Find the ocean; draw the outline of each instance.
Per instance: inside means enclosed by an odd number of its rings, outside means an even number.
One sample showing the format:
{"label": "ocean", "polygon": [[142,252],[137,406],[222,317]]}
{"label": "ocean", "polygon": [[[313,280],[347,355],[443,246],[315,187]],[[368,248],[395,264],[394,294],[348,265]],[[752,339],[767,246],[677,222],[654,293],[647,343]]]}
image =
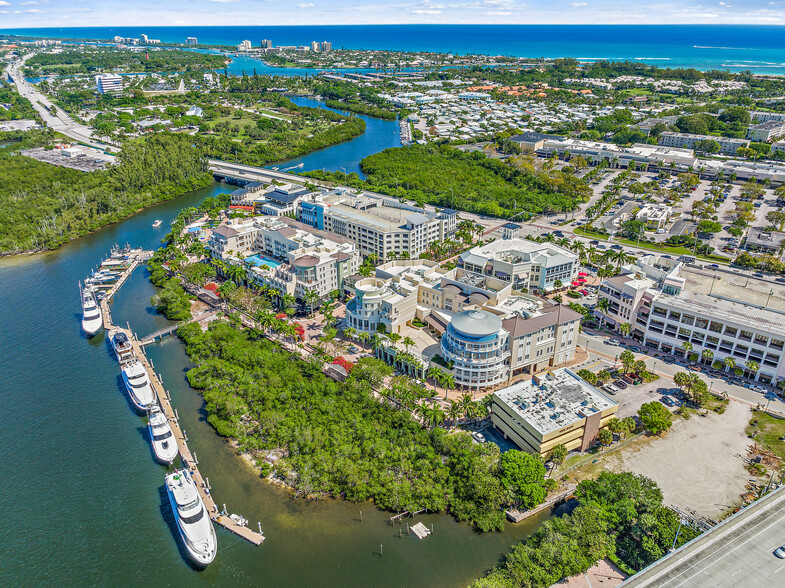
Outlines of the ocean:
{"label": "ocean", "polygon": [[723,25],[356,25],[350,26],[119,27],[0,29],[0,33],[69,38],[109,39],[115,36],[136,37],[143,33],[166,42],[184,42],[187,36],[196,36],[200,43],[234,45],[246,39],[258,46],[261,39],[271,39],[274,45],[306,45],[315,40],[332,42],[333,48],[449,52],[460,54],[476,53],[537,58],[573,57],[582,60],[633,60],[663,67],[693,67],[701,70],[722,69],[736,72],[748,70],[760,74],[785,74],[785,26]]}

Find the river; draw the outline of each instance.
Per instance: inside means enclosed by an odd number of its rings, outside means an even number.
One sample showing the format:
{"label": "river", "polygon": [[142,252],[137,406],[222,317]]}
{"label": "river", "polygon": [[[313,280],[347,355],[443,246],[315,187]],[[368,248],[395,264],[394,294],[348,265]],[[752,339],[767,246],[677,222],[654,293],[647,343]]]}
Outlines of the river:
{"label": "river", "polygon": [[[202,397],[188,386],[184,376],[190,365],[181,342],[173,336],[146,348],[169,391],[204,475],[208,476],[217,502],[246,517],[254,528],[259,520],[268,541],[257,548],[217,527],[219,550],[217,560],[201,573],[191,569],[183,556],[163,489],[164,468],[155,464],[146,437],[145,420],[132,412],[103,332],[91,340],[80,334],[80,311],[77,284],[117,242],[154,249],[177,212],[227,188],[217,184],[156,206],[46,254],[0,259],[0,281],[4,302],[0,309],[0,407],[6,419],[0,434],[1,475],[0,502],[5,506],[0,544],[0,585],[180,585],[197,582],[217,586],[460,586],[483,574],[514,544],[536,528],[547,514],[499,533],[481,534],[443,514],[416,517],[434,528],[434,534],[422,541],[403,533],[386,523],[388,515],[370,505],[335,500],[308,502],[291,497],[287,492],[260,479],[206,423]],[[137,270],[112,303],[113,318],[143,335],[169,323],[149,305],[155,291],[143,269]],[[355,145],[356,140],[306,156],[307,169],[321,168],[333,160],[332,149],[342,150],[354,161],[369,153]],[[375,136],[377,148],[394,145],[387,134]],[[150,226],[158,218],[164,222],[159,230]],[[376,126],[368,126],[373,140]]]}

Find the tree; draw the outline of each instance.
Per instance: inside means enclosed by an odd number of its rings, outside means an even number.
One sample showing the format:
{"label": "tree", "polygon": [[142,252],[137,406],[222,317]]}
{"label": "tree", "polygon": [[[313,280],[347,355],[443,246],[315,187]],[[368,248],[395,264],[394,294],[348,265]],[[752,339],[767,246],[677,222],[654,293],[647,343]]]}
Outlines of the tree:
{"label": "tree", "polygon": [[610,306],[610,301],[606,298],[600,298],[596,304],[596,308],[600,314],[601,326],[604,325]]}
{"label": "tree", "polygon": [[407,353],[408,353],[411,347],[415,345],[415,341],[409,336],[407,334],[407,336],[403,338],[403,344],[406,349]]}
{"label": "tree", "polygon": [[706,220],[702,220],[697,224],[697,229],[699,233],[716,233],[722,231],[722,224],[716,221]]}
{"label": "tree", "polygon": [[618,331],[623,335],[623,336],[628,337],[631,332],[632,328],[631,324],[629,323],[622,323],[617,326]]}
{"label": "tree", "polygon": [[568,451],[564,444],[558,444],[552,448],[549,458],[553,464],[557,467],[563,463],[566,458]]}
{"label": "tree", "polygon": [[636,428],[636,424],[634,418],[630,417],[625,417],[622,421],[623,428],[621,433],[622,437],[626,437],[627,434],[634,432]]}
{"label": "tree", "polygon": [[[714,352],[712,350],[708,349],[704,349],[701,353],[701,358],[704,363],[707,364],[711,363],[712,360],[714,356]],[[719,368],[714,368],[717,369]]]}
{"label": "tree", "polygon": [[742,124],[740,125],[746,125],[750,123],[751,117],[749,111],[741,106],[733,106],[723,110],[718,117],[722,122],[731,123],[737,122]]}
{"label": "tree", "polygon": [[619,359],[626,374],[630,372],[635,361],[635,357],[634,353],[628,350],[625,350],[620,354]]}
{"label": "tree", "polygon": [[754,376],[758,371],[760,367],[758,363],[752,360],[750,360],[745,363],[745,368],[751,373],[751,377],[755,377]]}
{"label": "tree", "polygon": [[659,435],[670,428],[672,424],[672,414],[659,402],[653,401],[642,405],[638,412],[638,416],[644,428],[652,434]]}
{"label": "tree", "polygon": [[613,440],[613,433],[606,428],[599,431],[598,436],[598,440],[600,444],[606,447],[612,444]]}
{"label": "tree", "polygon": [[781,210],[772,210],[766,214],[766,220],[776,226],[778,231],[782,231],[785,224],[785,210],[779,209]]}
{"label": "tree", "polygon": [[513,497],[514,502],[526,510],[533,508],[543,502],[547,493],[544,485],[545,467],[540,457],[521,451],[511,450],[502,454],[499,461],[500,479],[503,486]]}
{"label": "tree", "polygon": [[734,358],[730,356],[726,356],[722,361],[726,368],[729,373],[736,365],[736,363]]}
{"label": "tree", "polygon": [[632,371],[635,375],[640,376],[644,374],[647,370],[646,364],[644,360],[636,360],[633,364]]}
{"label": "tree", "polygon": [[716,141],[711,139],[704,139],[696,142],[695,147],[696,150],[711,154],[719,152],[721,148],[720,144]]}
{"label": "tree", "polygon": [[610,372],[606,369],[601,369],[596,375],[597,383],[601,385],[607,383],[612,377]]}
{"label": "tree", "polygon": [[304,295],[303,299],[307,306],[309,310],[309,314],[313,314],[316,305],[319,299],[318,293],[312,289],[308,289]]}
{"label": "tree", "polygon": [[693,347],[691,343],[688,341],[684,341],[681,346],[681,347],[684,352],[684,356],[687,357],[688,355],[689,351],[691,351]]}

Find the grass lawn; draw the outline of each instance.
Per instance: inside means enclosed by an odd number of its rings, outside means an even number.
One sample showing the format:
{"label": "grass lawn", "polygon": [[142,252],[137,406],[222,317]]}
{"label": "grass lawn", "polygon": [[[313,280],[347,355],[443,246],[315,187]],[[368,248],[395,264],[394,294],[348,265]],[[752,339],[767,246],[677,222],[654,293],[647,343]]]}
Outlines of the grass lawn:
{"label": "grass lawn", "polygon": [[609,241],[609,236],[606,234],[602,234],[593,230],[580,227],[581,228],[576,228],[575,233],[581,235],[585,237],[593,237],[599,240]]}
{"label": "grass lawn", "polygon": [[[648,243],[639,243],[632,240],[617,237],[616,242],[645,250],[669,253],[677,255],[693,255],[693,249],[681,246],[655,245]],[[707,256],[698,254],[696,258],[714,262],[728,263],[728,259],[719,256],[711,255]]]}
{"label": "grass lawn", "polygon": [[[747,434],[753,436],[755,441],[781,458],[785,458],[785,441],[779,440],[785,433],[785,419],[768,414],[762,411],[753,411],[753,416],[746,430]],[[758,424],[753,424],[756,420]]]}

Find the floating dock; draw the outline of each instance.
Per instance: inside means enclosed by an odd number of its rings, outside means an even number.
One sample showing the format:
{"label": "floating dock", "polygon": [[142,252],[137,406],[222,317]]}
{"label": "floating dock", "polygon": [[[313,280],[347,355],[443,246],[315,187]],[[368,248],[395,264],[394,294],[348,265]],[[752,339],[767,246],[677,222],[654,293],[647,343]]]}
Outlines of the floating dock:
{"label": "floating dock", "polygon": [[[125,333],[132,345],[134,354],[146,371],[157,397],[159,405],[166,416],[178,445],[179,453],[184,466],[189,469],[205,506],[213,521],[233,533],[255,545],[260,545],[265,539],[264,534],[255,531],[232,520],[227,513],[219,511],[210,491],[208,482],[197,469],[198,462],[188,448],[187,439],[179,424],[177,415],[172,405],[168,394],[143,351],[143,346],[129,329],[117,327]],[[149,258],[152,252],[142,251],[137,253],[132,262],[100,302],[104,328],[108,331],[117,326],[112,323],[109,302],[136,267]],[[205,313],[204,318],[212,313]]]}

